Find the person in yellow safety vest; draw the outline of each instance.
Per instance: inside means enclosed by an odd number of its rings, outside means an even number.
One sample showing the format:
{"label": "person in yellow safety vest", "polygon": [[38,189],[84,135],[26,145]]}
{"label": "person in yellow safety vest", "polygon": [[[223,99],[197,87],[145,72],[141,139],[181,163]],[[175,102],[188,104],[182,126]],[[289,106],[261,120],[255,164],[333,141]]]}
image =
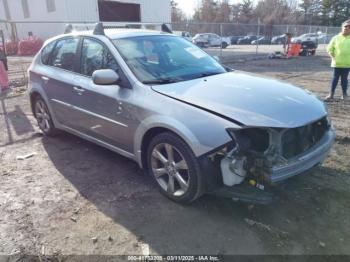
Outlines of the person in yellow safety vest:
{"label": "person in yellow safety vest", "polygon": [[342,23],[342,31],[337,35],[333,37],[327,48],[328,54],[332,57],[332,62],[331,67],[334,68],[333,78],[331,86],[331,90],[329,94],[325,99],[330,100],[334,98],[335,91],[340,78],[341,78],[342,94],[341,99],[347,99],[348,79],[349,74],[350,70],[350,19]]}

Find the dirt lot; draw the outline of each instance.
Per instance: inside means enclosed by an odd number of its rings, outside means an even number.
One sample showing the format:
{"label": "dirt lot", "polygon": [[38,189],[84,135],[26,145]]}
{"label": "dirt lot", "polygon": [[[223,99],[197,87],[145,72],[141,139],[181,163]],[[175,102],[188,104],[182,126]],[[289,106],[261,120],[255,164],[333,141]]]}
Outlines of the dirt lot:
{"label": "dirt lot", "polygon": [[[337,101],[329,104],[330,113],[337,132],[337,139],[331,154],[324,165],[305,175],[291,179],[279,187],[278,194],[280,198],[277,202],[268,206],[253,206],[211,196],[206,196],[189,206],[175,204],[159,194],[154,182],[138,168],[137,164],[114,153],[68,134],[63,134],[55,138],[42,137],[30,110],[27,97],[18,89],[2,98],[0,109],[0,210],[0,255],[19,254],[47,255],[94,254],[100,255],[119,254],[308,254],[350,254],[350,146],[350,103]],[[328,90],[331,74],[328,57],[317,56],[287,60],[264,60],[232,63],[232,67],[282,79],[313,91],[321,96],[325,96]],[[37,153],[27,160],[16,160],[16,156]]]}
{"label": "dirt lot", "polygon": [[[248,57],[253,59],[257,57],[262,58],[266,57],[271,54],[275,52],[284,52],[283,45],[259,45],[258,47],[255,45],[230,45],[225,49],[219,50],[221,49],[217,47],[205,48],[204,50],[212,55],[221,57],[223,62],[228,62],[234,60],[241,59],[246,60]],[[326,51],[327,45],[323,44],[318,44],[317,54],[326,55]]]}

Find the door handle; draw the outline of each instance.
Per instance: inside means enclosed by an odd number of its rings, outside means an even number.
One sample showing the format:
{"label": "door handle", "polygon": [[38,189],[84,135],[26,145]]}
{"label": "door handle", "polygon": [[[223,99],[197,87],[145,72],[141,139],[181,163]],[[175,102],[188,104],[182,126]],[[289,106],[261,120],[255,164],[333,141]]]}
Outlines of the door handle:
{"label": "door handle", "polygon": [[75,91],[80,95],[86,91],[82,88],[80,87],[73,87],[74,92]]}
{"label": "door handle", "polygon": [[45,76],[41,76],[42,80],[46,82],[50,81],[49,80],[49,78]]}

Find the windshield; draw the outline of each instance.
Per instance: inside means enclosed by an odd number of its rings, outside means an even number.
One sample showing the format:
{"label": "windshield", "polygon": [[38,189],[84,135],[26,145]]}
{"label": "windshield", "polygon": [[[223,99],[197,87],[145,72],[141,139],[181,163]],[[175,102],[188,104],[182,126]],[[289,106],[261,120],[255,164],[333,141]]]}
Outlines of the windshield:
{"label": "windshield", "polygon": [[213,58],[199,48],[188,41],[180,37],[170,36],[150,36],[134,37],[118,39],[113,40],[116,47],[130,68],[138,79],[145,84],[163,84],[184,81],[207,76],[226,72],[224,68]]}

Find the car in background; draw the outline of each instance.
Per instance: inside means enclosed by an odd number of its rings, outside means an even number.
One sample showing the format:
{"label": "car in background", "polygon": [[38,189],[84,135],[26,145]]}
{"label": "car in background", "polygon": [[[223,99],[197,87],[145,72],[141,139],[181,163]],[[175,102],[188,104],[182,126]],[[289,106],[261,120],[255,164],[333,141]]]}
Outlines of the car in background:
{"label": "car in background", "polygon": [[298,37],[293,37],[291,40],[292,43],[301,43],[307,41],[312,41],[316,43],[318,43],[319,39],[323,37],[324,34],[320,33],[308,33],[306,34],[301,35]]}
{"label": "car in background", "polygon": [[182,37],[191,42],[192,42],[192,37],[190,33],[186,31],[173,31],[173,35],[174,34],[178,36]]}
{"label": "car in background", "polygon": [[271,41],[269,37],[264,36],[259,38],[257,40],[253,40],[251,43],[252,45],[261,44],[259,45],[264,45],[264,44],[266,45],[271,44]]}
{"label": "car in background", "polygon": [[243,36],[232,36],[230,37],[231,41],[231,45],[236,45],[238,40],[241,38],[245,37]]}
{"label": "car in background", "polygon": [[201,34],[196,34],[193,38],[193,43],[200,47],[221,47],[224,49],[228,47],[231,43],[231,39],[228,37],[220,37],[219,35],[212,33],[205,33]]}
{"label": "car in background", "polygon": [[251,44],[251,42],[258,39],[258,36],[254,35],[251,35],[243,37],[239,39],[238,38],[237,44],[240,45],[247,44]]}
{"label": "car in background", "polygon": [[321,34],[318,38],[318,43],[321,44],[328,44],[336,34]]}
{"label": "car in background", "polygon": [[318,48],[318,43],[313,41],[304,41],[302,42],[301,43],[301,49],[299,53],[300,56],[312,56],[316,54],[317,46]]}
{"label": "car in background", "polygon": [[284,34],[282,35],[272,37],[271,42],[271,44],[285,44],[287,40],[287,36]]}

